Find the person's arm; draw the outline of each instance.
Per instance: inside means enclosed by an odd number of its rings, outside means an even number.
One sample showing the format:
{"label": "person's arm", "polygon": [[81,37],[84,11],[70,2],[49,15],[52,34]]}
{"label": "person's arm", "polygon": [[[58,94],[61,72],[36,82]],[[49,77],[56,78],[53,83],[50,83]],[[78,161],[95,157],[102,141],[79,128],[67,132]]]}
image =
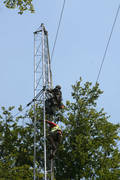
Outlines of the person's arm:
{"label": "person's arm", "polygon": [[64,104],[61,104],[60,109],[64,109],[65,108]]}
{"label": "person's arm", "polygon": [[47,92],[52,93],[53,91],[53,89],[46,89]]}
{"label": "person's arm", "polygon": [[55,126],[58,125],[53,122],[46,120],[47,123],[52,126]]}

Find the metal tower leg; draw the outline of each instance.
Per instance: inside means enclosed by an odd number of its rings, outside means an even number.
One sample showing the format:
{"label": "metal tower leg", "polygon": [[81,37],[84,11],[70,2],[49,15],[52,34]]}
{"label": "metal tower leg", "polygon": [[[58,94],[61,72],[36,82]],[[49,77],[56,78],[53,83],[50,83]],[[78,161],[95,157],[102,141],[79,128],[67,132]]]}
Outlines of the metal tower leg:
{"label": "metal tower leg", "polygon": [[51,161],[51,180],[54,180],[54,163],[53,165],[54,162],[52,158]]}

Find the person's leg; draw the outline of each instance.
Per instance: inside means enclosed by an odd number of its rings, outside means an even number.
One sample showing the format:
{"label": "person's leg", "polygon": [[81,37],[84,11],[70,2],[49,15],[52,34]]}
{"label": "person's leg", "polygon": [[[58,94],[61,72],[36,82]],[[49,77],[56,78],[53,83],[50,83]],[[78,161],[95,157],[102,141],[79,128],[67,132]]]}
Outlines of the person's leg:
{"label": "person's leg", "polygon": [[54,146],[52,149],[50,157],[50,159],[53,159],[55,156],[57,150],[57,146]]}
{"label": "person's leg", "polygon": [[54,158],[57,151],[57,146],[52,152],[52,157]]}
{"label": "person's leg", "polygon": [[55,156],[57,150],[58,142],[56,141],[57,139],[56,133],[51,133],[53,132],[50,133],[48,138],[50,143],[51,143],[52,149],[51,148],[52,151],[51,152],[50,159],[53,159]]}
{"label": "person's leg", "polygon": [[55,149],[56,147],[54,139],[54,133],[50,132],[50,133],[47,138],[48,138],[48,139],[52,146],[52,149]]}
{"label": "person's leg", "polygon": [[58,147],[60,143],[61,138],[61,134],[59,138],[59,134],[57,132],[55,133],[54,134],[54,138],[53,136],[54,141],[54,145],[55,145],[53,149],[51,159],[54,158],[57,151]]}

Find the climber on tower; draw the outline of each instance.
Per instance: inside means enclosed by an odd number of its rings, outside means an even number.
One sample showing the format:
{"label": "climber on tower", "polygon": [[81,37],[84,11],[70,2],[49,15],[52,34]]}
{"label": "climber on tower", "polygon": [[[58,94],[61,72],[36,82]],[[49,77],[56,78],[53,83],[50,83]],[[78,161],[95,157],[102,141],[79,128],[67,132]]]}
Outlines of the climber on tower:
{"label": "climber on tower", "polygon": [[62,96],[61,87],[62,86],[58,85],[53,89],[47,89],[46,92],[47,92],[49,96],[48,100],[47,98],[45,103],[46,109],[46,113],[50,115],[53,115],[57,109],[60,110],[58,109],[63,109],[64,107],[64,105],[62,103]]}
{"label": "climber on tower", "polygon": [[47,138],[50,142],[52,146],[52,153],[50,157],[50,159],[53,159],[55,155],[59,144],[60,144],[62,137],[62,133],[61,129],[57,124],[47,120],[46,121],[49,125],[50,130],[48,135]]}

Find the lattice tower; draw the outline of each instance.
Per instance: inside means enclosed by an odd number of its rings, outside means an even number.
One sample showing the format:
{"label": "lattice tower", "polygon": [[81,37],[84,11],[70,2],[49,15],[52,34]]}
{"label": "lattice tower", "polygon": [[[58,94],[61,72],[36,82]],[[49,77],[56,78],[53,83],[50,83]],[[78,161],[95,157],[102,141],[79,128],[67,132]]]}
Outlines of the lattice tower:
{"label": "lattice tower", "polygon": [[[44,24],[41,24],[40,28],[36,31],[34,33],[34,180],[36,180],[36,129],[36,114],[37,116],[36,108],[37,104],[41,101],[43,107],[43,111],[44,129],[44,178],[46,180],[47,176],[46,157],[46,131],[45,112],[45,105],[46,93],[46,89],[48,89],[52,88],[52,77],[50,59],[49,49],[48,38],[48,33],[45,28]],[[53,164],[52,161],[51,164]],[[41,93],[42,92],[44,93]],[[52,178],[52,175],[51,176]]]}

